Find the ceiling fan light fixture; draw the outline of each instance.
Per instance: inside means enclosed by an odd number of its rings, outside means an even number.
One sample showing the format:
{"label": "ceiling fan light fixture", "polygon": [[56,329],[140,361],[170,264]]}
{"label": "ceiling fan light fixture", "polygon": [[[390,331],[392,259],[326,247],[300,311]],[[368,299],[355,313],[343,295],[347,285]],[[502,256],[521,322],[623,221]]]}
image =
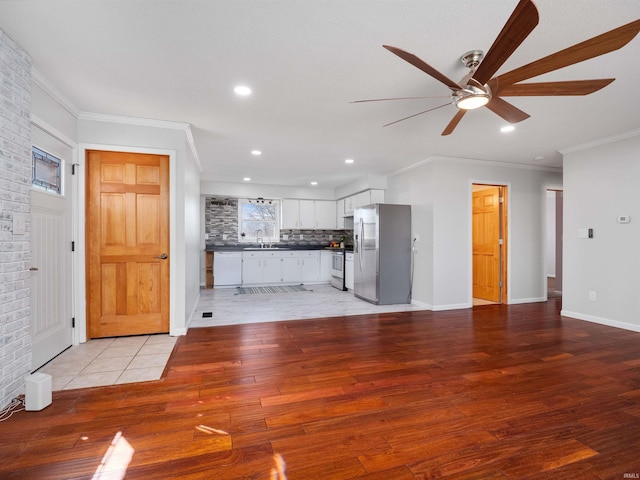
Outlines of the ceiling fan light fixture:
{"label": "ceiling fan light fixture", "polygon": [[490,92],[472,85],[467,85],[467,87],[455,93],[454,100],[456,107],[463,110],[470,110],[482,107],[488,103],[491,98]]}

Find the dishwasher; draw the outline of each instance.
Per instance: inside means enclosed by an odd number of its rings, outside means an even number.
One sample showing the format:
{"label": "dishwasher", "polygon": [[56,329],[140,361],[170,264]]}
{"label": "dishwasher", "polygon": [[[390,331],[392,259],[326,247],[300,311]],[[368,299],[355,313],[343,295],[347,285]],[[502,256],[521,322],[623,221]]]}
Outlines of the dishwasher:
{"label": "dishwasher", "polygon": [[242,252],[214,252],[214,263],[213,267],[214,271],[214,287],[235,286],[241,285],[242,281]]}

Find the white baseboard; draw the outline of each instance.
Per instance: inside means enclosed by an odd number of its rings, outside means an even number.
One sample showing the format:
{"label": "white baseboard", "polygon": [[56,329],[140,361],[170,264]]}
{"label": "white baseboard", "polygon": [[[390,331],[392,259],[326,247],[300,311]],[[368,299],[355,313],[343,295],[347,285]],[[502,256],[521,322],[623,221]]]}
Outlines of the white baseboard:
{"label": "white baseboard", "polygon": [[608,326],[622,329],[636,332],[640,332],[640,325],[623,322],[618,321],[606,318],[570,311],[565,310],[561,310],[560,314],[563,316]]}
{"label": "white baseboard", "polygon": [[512,305],[519,304],[521,304],[543,302],[547,301],[547,298],[543,297],[533,297],[531,298],[510,299],[508,303],[508,304]]}
{"label": "white baseboard", "polygon": [[411,301],[412,306],[413,305],[415,305],[421,308],[423,308],[429,310],[433,310],[433,309],[432,305],[413,299]]}
{"label": "white baseboard", "polygon": [[465,309],[472,308],[473,305],[470,303],[462,303],[460,304],[454,304],[436,305],[432,307],[433,312],[434,311],[443,311],[450,310]]}

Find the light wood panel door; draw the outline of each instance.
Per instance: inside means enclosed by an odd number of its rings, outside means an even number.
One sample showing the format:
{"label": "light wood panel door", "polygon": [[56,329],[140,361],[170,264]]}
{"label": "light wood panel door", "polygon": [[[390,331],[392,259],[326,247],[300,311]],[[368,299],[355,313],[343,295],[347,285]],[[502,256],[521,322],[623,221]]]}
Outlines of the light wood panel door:
{"label": "light wood panel door", "polygon": [[500,187],[491,187],[472,193],[473,203],[473,297],[499,303],[501,299],[500,290],[501,272],[500,249]]}
{"label": "light wood panel door", "polygon": [[87,308],[88,330],[90,338],[169,332],[169,156],[100,151],[88,151],[87,156]]}

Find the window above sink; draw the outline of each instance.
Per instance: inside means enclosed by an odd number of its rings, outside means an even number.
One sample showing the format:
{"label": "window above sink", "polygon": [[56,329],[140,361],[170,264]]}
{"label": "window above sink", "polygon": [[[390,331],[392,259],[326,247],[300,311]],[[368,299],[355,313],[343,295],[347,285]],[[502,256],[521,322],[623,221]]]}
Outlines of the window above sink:
{"label": "window above sink", "polygon": [[238,214],[239,236],[238,241],[241,243],[254,243],[267,244],[271,245],[280,241],[279,217],[280,213],[280,203],[278,200],[258,198],[259,199],[240,199],[238,205]]}

